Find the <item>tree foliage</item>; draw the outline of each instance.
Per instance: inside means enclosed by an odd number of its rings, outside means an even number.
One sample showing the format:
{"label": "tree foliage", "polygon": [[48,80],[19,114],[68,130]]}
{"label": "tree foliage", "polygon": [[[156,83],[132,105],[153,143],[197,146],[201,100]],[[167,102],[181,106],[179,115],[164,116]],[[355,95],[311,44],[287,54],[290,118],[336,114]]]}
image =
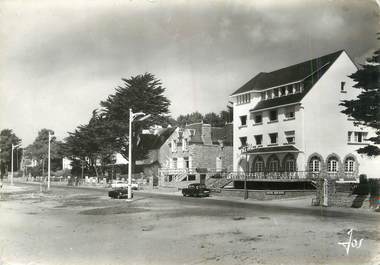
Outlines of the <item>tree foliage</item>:
{"label": "tree foliage", "polygon": [[128,145],[129,141],[128,137],[129,127],[129,108],[135,113],[142,112],[146,114],[150,114],[150,118],[143,121],[133,121],[132,154],[133,158],[132,165],[136,159],[144,159],[148,150],[143,150],[137,146],[138,136],[142,129],[155,124],[159,124],[164,126],[173,123],[173,119],[169,117],[165,117],[161,114],[168,114],[170,102],[164,95],[165,89],[162,85],[160,80],[150,73],[146,73],[142,75],[133,76],[127,79],[122,79],[123,84],[117,88],[115,93],[111,95],[105,100],[100,102],[101,109],[93,111],[92,116],[88,124],[79,126],[65,139],[64,152],[67,156],[73,160],[74,171],[78,172],[78,166],[85,166],[85,171],[90,173],[94,170],[96,175],[104,173],[104,166],[114,163],[113,158],[115,153],[121,153],[128,161]]}
{"label": "tree foliage", "polygon": [[[15,133],[10,129],[3,129],[0,133],[0,175],[3,176],[7,171],[11,169],[11,164],[12,144],[17,145],[21,144],[21,139],[17,137]],[[19,157],[19,161],[21,161],[21,149],[19,148],[14,150],[14,160],[17,156]],[[14,170],[18,169],[17,161],[15,164],[14,162]]]}
{"label": "tree foliage", "polygon": [[363,125],[371,127],[376,130],[376,136],[368,139],[372,144],[364,147],[357,150],[358,153],[370,156],[376,156],[380,155],[380,150],[378,146],[380,143],[380,50],[377,50],[373,56],[367,60],[366,64],[362,65],[362,68],[350,76],[356,83],[354,87],[362,90],[356,99],[343,101],[340,105],[344,106],[345,108],[342,112],[356,120],[355,125]]}
{"label": "tree foliage", "polygon": [[133,113],[142,112],[147,115],[150,114],[150,118],[140,122],[134,121],[132,125],[133,135],[132,140],[133,146],[132,150],[133,164],[136,159],[142,159],[146,157],[147,150],[136,150],[138,135],[142,129],[155,124],[160,124],[164,126],[168,125],[170,122],[169,118],[162,116],[169,113],[170,101],[164,95],[166,88],[163,87],[161,81],[152,74],[146,73],[142,75],[133,76],[128,79],[121,79],[125,83],[116,89],[116,93],[108,97],[105,101],[101,101],[102,113],[106,121],[112,129],[112,137],[118,142],[119,152],[128,160],[128,149],[129,113],[129,109],[132,109]]}
{"label": "tree foliage", "polygon": [[222,127],[227,123],[232,122],[232,109],[229,108],[228,110],[224,110],[217,114],[213,112],[207,113],[204,115],[198,112],[194,112],[189,114],[184,115],[180,115],[178,116],[176,121],[176,125],[180,127],[183,127],[189,124],[203,122],[209,124],[210,124],[214,127]]}

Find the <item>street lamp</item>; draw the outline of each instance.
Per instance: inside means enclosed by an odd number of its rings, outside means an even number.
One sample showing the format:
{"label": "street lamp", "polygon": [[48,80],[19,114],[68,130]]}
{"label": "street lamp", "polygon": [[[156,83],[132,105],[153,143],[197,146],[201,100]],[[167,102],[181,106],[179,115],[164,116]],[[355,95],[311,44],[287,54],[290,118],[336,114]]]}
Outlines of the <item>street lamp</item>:
{"label": "street lamp", "polygon": [[12,164],[14,164],[13,159],[14,161],[13,157],[13,155],[14,149],[15,149],[21,145],[19,144],[20,145],[16,145],[12,144],[11,155],[11,185],[13,185],[13,169],[14,165]]}
{"label": "street lamp", "polygon": [[141,112],[133,113],[131,107],[129,110],[129,142],[128,167],[128,200],[131,200],[132,198],[132,186],[131,188],[132,182],[132,123],[137,117],[142,116],[138,121],[141,121],[146,119],[150,117],[150,114],[146,115],[145,113]]}
{"label": "street lamp", "polygon": [[54,135],[50,133],[50,132],[49,130],[48,145],[48,175],[47,190],[51,189],[50,188],[50,169],[51,159],[50,154],[51,148],[50,143],[53,136]]}

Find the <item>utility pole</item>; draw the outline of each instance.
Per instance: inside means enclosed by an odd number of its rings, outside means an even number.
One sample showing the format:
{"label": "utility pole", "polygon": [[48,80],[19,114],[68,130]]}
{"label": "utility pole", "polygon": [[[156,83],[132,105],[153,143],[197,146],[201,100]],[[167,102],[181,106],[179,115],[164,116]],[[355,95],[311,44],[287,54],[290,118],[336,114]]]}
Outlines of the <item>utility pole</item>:
{"label": "utility pole", "polygon": [[139,121],[140,121],[144,120],[150,117],[150,114],[147,115],[146,114],[141,112],[135,113],[133,113],[131,107],[129,110],[129,137],[128,142],[129,140],[128,157],[128,200],[131,200],[132,198],[132,186],[131,188],[132,182],[132,142],[133,144],[132,137],[132,123],[135,118],[139,116],[146,115],[140,118]]}
{"label": "utility pole", "polygon": [[50,173],[51,161],[50,152],[51,146],[50,144],[52,136],[49,130],[48,145],[48,177],[47,190],[50,190]]}

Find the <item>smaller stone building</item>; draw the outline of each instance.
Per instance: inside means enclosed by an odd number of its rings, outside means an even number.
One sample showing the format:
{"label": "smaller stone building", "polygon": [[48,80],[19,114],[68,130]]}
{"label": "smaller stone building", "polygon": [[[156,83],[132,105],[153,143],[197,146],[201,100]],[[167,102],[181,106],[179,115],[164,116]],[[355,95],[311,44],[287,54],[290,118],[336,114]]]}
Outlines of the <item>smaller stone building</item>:
{"label": "smaller stone building", "polygon": [[185,128],[176,128],[171,135],[161,147],[158,155],[158,159],[162,165],[159,171],[160,183],[161,186],[169,186],[182,187],[192,182],[198,182],[203,183],[211,176],[225,172],[230,172],[233,167],[233,149],[232,145],[233,139],[233,124],[227,124],[223,127],[213,127],[209,124],[200,123],[196,123],[185,126]]}

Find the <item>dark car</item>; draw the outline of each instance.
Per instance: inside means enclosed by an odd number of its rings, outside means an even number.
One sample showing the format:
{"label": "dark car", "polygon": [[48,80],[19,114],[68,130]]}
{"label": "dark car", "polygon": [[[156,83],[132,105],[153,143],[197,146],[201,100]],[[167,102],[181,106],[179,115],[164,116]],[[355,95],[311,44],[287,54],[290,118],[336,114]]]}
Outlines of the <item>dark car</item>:
{"label": "dark car", "polygon": [[[128,189],[126,188],[119,188],[111,190],[108,192],[108,196],[112,198],[122,199],[123,198],[128,198]],[[133,191],[132,193],[132,199],[133,197]]]}
{"label": "dark car", "polygon": [[189,184],[187,188],[182,189],[182,192],[183,196],[187,196],[202,197],[208,197],[210,194],[210,189],[206,188],[206,185],[198,183],[192,183],[194,184]]}

